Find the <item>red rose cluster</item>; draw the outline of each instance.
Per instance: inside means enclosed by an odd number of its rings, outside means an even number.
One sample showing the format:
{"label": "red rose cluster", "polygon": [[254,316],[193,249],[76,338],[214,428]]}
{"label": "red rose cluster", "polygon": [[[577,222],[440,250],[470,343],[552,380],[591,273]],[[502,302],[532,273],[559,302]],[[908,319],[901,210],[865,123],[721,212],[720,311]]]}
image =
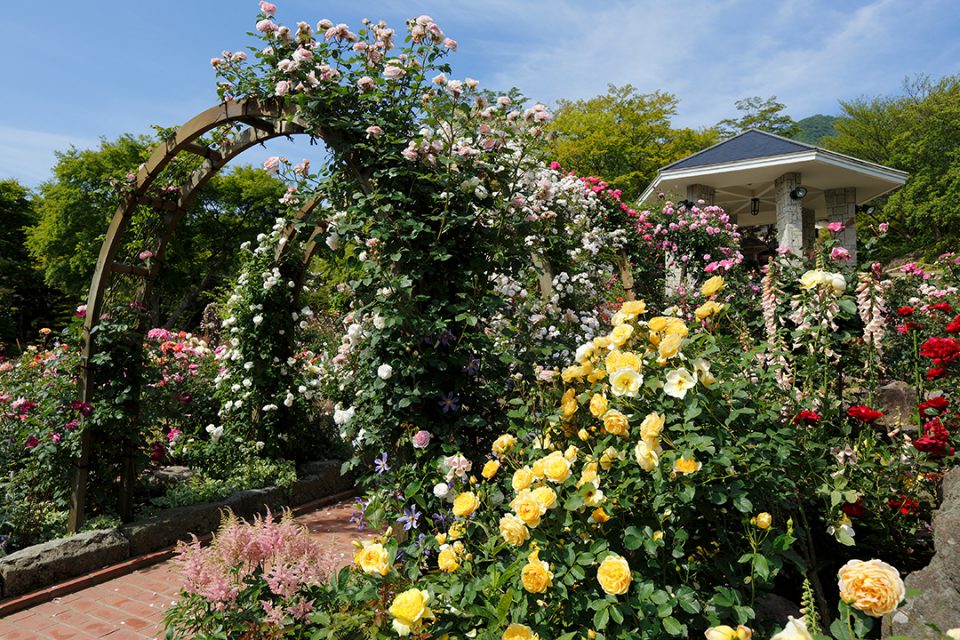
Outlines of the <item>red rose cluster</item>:
{"label": "red rose cluster", "polygon": [[808,426],[813,426],[817,424],[821,421],[822,417],[814,411],[808,410],[803,410],[793,418],[793,423],[796,424],[802,423]]}
{"label": "red rose cluster", "polygon": [[931,358],[933,366],[928,371],[926,376],[928,380],[940,379],[947,376],[950,364],[957,360],[960,355],[960,341],[951,337],[930,337],[919,347],[919,354],[924,357]]}
{"label": "red rose cluster", "polygon": [[858,406],[853,406],[848,409],[848,416],[866,424],[872,423],[876,421],[884,415],[882,412],[875,410],[863,405],[856,405]]}

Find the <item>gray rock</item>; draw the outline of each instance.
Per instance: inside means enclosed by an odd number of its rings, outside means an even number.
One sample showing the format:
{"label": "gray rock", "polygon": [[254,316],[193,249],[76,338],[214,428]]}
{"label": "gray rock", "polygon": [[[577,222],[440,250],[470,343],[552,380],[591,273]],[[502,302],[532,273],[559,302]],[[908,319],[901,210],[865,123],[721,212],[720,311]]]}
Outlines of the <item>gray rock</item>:
{"label": "gray rock", "polygon": [[102,529],[78,533],[73,536],[50,541],[21,550],[0,559],[0,575],[3,581],[3,597],[20,595],[51,584],[96,570],[108,565],[126,560],[130,554],[129,541],[114,529]]}
{"label": "gray rock", "polygon": [[906,382],[895,380],[879,388],[877,397],[879,408],[885,415],[878,422],[889,428],[901,427],[905,431],[916,430],[915,417],[918,405],[916,390]]}
{"label": "gray rock", "polygon": [[923,569],[910,574],[904,581],[908,590],[917,590],[921,594],[910,598],[895,616],[883,619],[882,638],[898,635],[914,637],[925,624],[935,624],[943,631],[960,626],[960,467],[949,472],[943,479],[943,501],[933,520],[935,554],[929,565]]}
{"label": "gray rock", "polygon": [[165,510],[148,518],[125,525],[121,529],[122,535],[130,541],[130,555],[135,556],[145,554],[174,545],[181,540],[189,540],[191,533],[200,537],[217,529],[221,521],[222,513],[226,506],[224,503],[206,503]]}
{"label": "gray rock", "polygon": [[789,616],[799,618],[801,615],[799,606],[787,598],[771,593],[758,598],[754,606],[757,621],[772,623],[776,626],[781,627],[785,624]]}
{"label": "gray rock", "polygon": [[279,513],[288,504],[284,490],[276,487],[268,487],[266,488],[236,492],[229,497],[226,502],[226,507],[232,510],[234,514],[244,519],[250,520],[257,515],[265,514],[268,509],[273,513]]}

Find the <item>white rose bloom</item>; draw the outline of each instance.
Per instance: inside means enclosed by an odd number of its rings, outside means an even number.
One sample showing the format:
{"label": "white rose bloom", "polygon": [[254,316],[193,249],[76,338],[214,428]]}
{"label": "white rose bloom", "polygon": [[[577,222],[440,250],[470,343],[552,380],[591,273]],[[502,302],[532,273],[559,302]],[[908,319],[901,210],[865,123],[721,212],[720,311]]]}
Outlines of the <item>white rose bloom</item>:
{"label": "white rose bloom", "polygon": [[436,497],[441,498],[446,497],[449,492],[449,486],[445,483],[442,482],[437,484],[433,488],[433,492]]}
{"label": "white rose bloom", "polygon": [[284,401],[284,405],[287,407],[292,407],[292,406],[294,402],[294,395],[291,393],[289,391]]}
{"label": "white rose bloom", "polygon": [[377,373],[378,377],[384,380],[388,380],[393,374],[393,369],[391,365],[387,364],[383,364],[378,367]]}
{"label": "white rose bloom", "polygon": [[778,633],[771,637],[771,640],[812,640],[812,636],[809,632],[803,619],[795,619],[789,615],[787,625]]}
{"label": "white rose bloom", "polygon": [[378,314],[373,317],[373,324],[376,329],[381,330],[385,329],[385,319]]}
{"label": "white rose bloom", "polygon": [[254,324],[254,325],[258,326],[262,323],[263,319],[263,315],[255,315],[252,320]]}

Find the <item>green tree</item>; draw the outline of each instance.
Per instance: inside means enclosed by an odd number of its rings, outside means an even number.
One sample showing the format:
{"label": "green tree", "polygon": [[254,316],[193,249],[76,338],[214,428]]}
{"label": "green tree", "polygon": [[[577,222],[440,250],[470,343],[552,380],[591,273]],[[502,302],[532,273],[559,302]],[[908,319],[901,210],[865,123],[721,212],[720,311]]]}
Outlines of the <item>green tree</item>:
{"label": "green tree", "polygon": [[581,175],[595,175],[604,178],[611,186],[622,190],[626,201],[634,200],[655,176],[659,168],[713,144],[717,139],[715,130],[674,129],[671,123],[679,101],[674,95],[662,92],[643,94],[629,84],[619,88],[611,83],[606,94],[589,99],[573,101],[561,100],[550,127],[554,134],[548,149],[550,158]]}
{"label": "green tree", "polygon": [[837,132],[833,126],[838,117],[821,114],[817,114],[802,119],[797,123],[799,131],[794,137],[796,140],[814,145],[820,145],[823,138],[833,135]]}
{"label": "green tree", "polygon": [[764,101],[759,95],[735,101],[735,107],[742,114],[737,118],[730,118],[722,120],[715,125],[721,138],[729,138],[751,128],[760,130],[790,138],[795,137],[801,130],[791,116],[784,113],[786,106],[776,100],[776,96],[772,96]]}
{"label": "green tree", "polygon": [[[46,282],[72,298],[85,298],[104,234],[121,196],[113,183],[122,182],[147,158],[156,140],[146,136],[123,135],[114,140],[101,139],[99,149],[81,150],[74,148],[58,153],[53,180],[41,185],[37,202],[37,222],[28,231],[27,246],[40,265]],[[153,322],[159,324],[183,323],[194,317],[211,298],[210,294],[237,265],[240,244],[270,227],[280,208],[278,201],[285,188],[280,181],[258,169],[240,167],[216,176],[205,186],[190,207],[169,247],[154,298]],[[200,160],[189,158],[178,162],[168,170],[174,183],[189,173]]]}

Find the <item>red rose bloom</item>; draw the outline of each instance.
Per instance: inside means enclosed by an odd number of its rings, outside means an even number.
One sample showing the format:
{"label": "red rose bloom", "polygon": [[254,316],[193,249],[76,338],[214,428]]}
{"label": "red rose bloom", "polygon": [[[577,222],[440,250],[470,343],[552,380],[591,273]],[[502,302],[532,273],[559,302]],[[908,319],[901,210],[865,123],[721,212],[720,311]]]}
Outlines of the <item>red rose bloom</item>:
{"label": "red rose bloom", "polygon": [[918,512],[919,502],[909,498],[905,494],[900,494],[899,498],[889,500],[887,504],[893,510],[899,511],[902,515],[907,515]]}
{"label": "red rose bloom", "polygon": [[953,313],[954,309],[949,303],[945,302],[939,302],[932,305],[931,304],[931,308],[948,314]]}
{"label": "red rose bloom", "polygon": [[936,397],[930,398],[919,405],[919,410],[922,416],[928,410],[932,410],[939,414],[944,412],[949,407],[950,403],[944,396],[940,396]]}
{"label": "red rose bloom", "polygon": [[909,306],[901,306],[897,311],[898,316],[911,316],[914,312],[914,308]]}
{"label": "red rose bloom", "polygon": [[862,499],[858,499],[855,503],[846,502],[841,508],[846,515],[852,518],[859,518],[864,516],[866,512],[866,508],[863,504]]}
{"label": "red rose bloom", "polygon": [[918,450],[928,454],[932,458],[939,458],[953,454],[954,450],[949,443],[930,436],[924,436],[914,441],[913,445]]}
{"label": "red rose bloom", "polygon": [[802,422],[809,426],[817,425],[822,419],[820,415],[813,411],[809,410],[802,410],[798,415],[794,417],[793,422],[795,424]]}
{"label": "red rose bloom", "polygon": [[849,407],[848,415],[862,422],[870,424],[874,422],[884,415],[882,412],[871,409],[863,405]]}
{"label": "red rose bloom", "polygon": [[942,367],[931,367],[926,374],[926,379],[932,381],[946,376],[946,370]]}
{"label": "red rose bloom", "polygon": [[949,363],[956,359],[960,354],[960,341],[954,338],[949,338],[931,337],[922,344],[919,349],[919,355],[934,359],[935,366],[942,366],[942,363]]}
{"label": "red rose bloom", "polygon": [[948,333],[955,334],[960,333],[960,315],[957,315],[951,322],[946,325],[945,330]]}

